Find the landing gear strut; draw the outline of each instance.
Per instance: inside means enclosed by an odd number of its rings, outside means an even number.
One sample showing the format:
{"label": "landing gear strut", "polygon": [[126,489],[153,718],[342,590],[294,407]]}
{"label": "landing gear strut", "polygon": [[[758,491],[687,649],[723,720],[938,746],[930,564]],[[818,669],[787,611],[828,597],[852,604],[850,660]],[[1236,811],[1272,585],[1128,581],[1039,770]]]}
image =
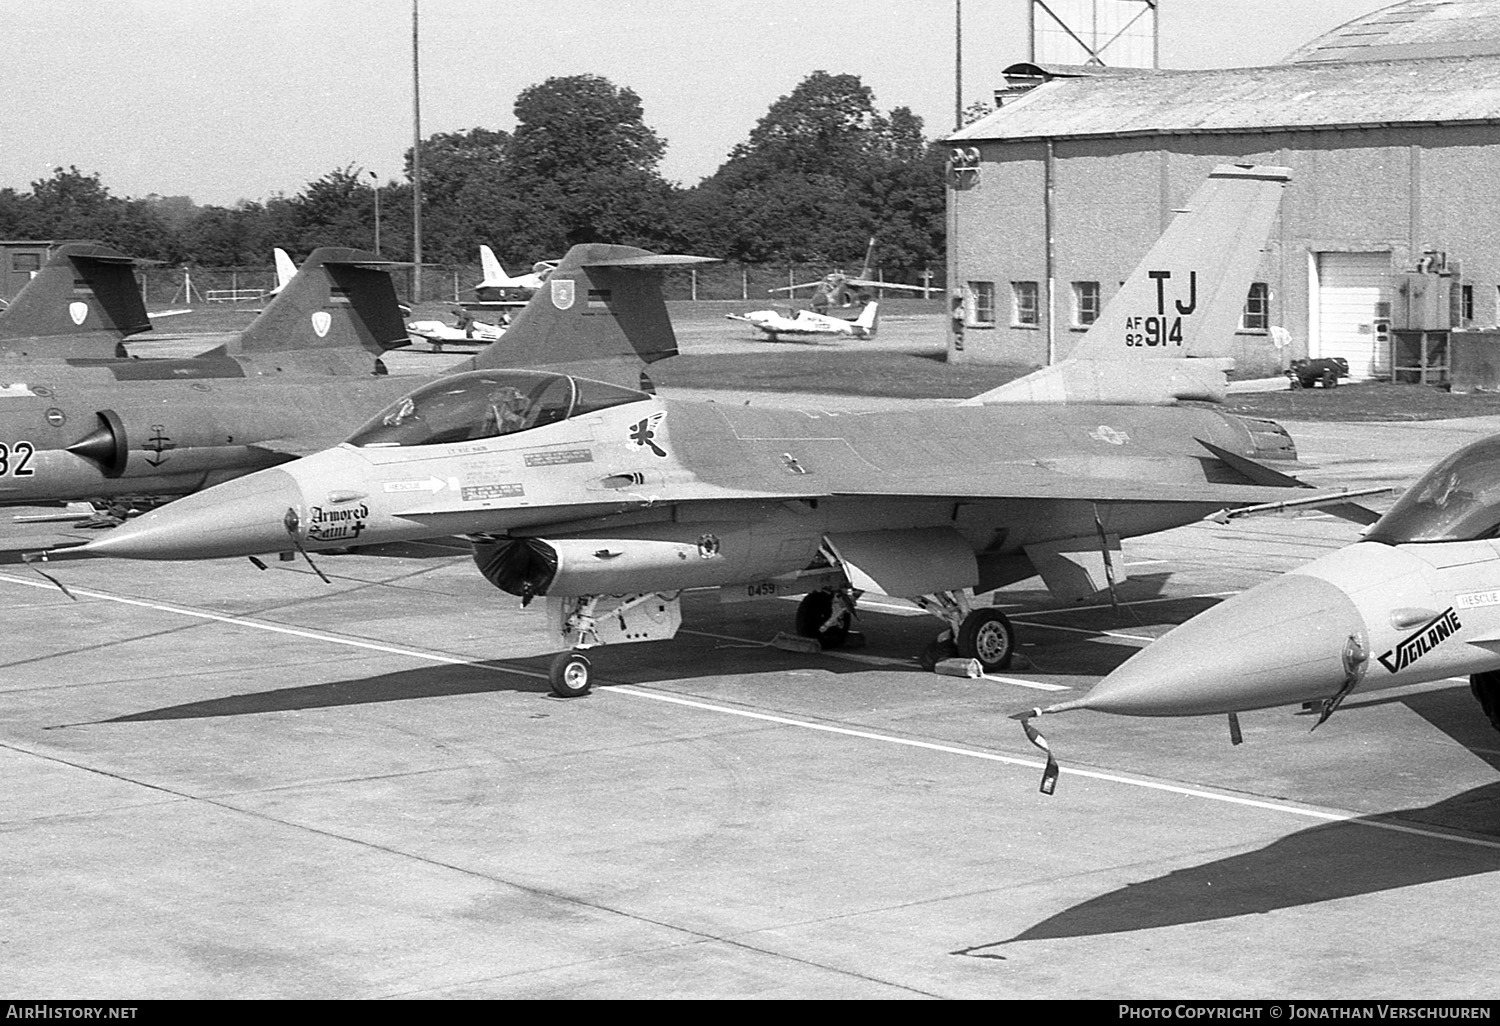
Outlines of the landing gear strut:
{"label": "landing gear strut", "polygon": [[1011,662],[1015,646],[1014,630],[1008,618],[1000,610],[992,608],[973,609],[965,593],[949,591],[923,596],[915,600],[923,609],[948,623],[950,628],[943,632],[925,649],[920,658],[921,666],[930,670],[941,660],[955,656],[966,659],[976,659],[985,672],[1005,669]]}

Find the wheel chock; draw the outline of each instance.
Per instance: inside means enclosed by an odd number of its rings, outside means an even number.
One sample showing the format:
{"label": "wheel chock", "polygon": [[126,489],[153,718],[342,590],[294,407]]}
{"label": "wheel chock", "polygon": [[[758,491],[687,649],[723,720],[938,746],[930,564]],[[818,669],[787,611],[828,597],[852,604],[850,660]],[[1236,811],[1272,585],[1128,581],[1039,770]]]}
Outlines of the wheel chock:
{"label": "wheel chock", "polygon": [[977,659],[949,658],[937,662],[934,668],[935,672],[946,675],[971,679],[976,679],[984,676],[982,666]]}
{"label": "wheel chock", "polygon": [[818,653],[823,651],[821,644],[817,639],[804,637],[779,631],[770,642],[771,647],[790,652],[801,653]]}

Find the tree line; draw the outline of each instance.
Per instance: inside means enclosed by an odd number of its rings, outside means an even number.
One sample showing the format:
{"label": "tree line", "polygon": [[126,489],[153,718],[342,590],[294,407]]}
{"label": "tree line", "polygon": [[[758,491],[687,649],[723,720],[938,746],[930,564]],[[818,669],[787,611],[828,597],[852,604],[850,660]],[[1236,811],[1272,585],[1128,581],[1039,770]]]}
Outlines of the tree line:
{"label": "tree line", "polygon": [[[481,243],[491,245],[509,268],[559,256],[575,243],[606,242],[714,256],[746,264],[818,264],[858,266],[870,236],[879,238],[879,262],[888,279],[914,281],[924,268],[943,266],[945,150],[924,138],[922,120],[904,106],[882,113],[858,76],[816,71],[775,102],[712,176],[688,188],[666,181],[658,168],[667,144],[647,123],[636,93],[593,74],[553,78],[523,90],[514,102],[515,131],[480,129],[432,135],[421,142],[423,262],[471,265]],[[0,188],[0,238],[97,239],[138,257],[208,268],[263,267],[277,245],[300,257],[321,244],[375,249],[375,203],[380,203],[380,251],[392,259],[412,259],[412,152],[407,150],[405,179],[379,183],[369,171],[351,165],[329,171],[297,194],[224,206],[198,206],[188,197],[123,198],[112,195],[98,175],[70,166],[32,184],[29,192]]]}

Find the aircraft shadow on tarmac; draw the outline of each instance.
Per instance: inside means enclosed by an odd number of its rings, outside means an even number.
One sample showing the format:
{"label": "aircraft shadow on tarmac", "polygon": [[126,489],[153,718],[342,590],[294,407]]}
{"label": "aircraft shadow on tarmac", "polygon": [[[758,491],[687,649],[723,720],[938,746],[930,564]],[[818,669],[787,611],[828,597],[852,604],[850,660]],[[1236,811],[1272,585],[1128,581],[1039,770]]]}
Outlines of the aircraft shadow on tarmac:
{"label": "aircraft shadow on tarmac", "polygon": [[[953,952],[974,957],[1003,959],[1005,946],[1019,942],[1121,934],[1228,919],[1500,871],[1500,843],[1474,844],[1408,832],[1421,829],[1460,830],[1470,835],[1500,837],[1500,783],[1490,783],[1425,806],[1412,807],[1310,828],[1283,838],[1263,848],[1126,886],[1071,907],[1005,940],[987,942]],[[1500,741],[1462,685],[1438,691],[1346,703],[1340,715],[1354,719],[1357,709],[1396,703],[1404,704],[1494,768],[1500,771]]]}
{"label": "aircraft shadow on tarmac", "polygon": [[495,661],[478,661],[470,663],[425,666],[369,677],[232,695],[138,712],[96,722],[109,724],[207,718],[282,712],[506,691],[549,693],[547,681],[517,673],[514,665]]}

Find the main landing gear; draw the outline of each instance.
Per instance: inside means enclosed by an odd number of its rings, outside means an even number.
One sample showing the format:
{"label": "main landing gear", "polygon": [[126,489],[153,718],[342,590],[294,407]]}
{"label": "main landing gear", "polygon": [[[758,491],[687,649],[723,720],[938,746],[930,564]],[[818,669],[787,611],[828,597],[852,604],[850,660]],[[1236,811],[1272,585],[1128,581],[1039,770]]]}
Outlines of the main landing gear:
{"label": "main landing gear", "polygon": [[[949,625],[921,654],[918,660],[925,670],[933,670],[939,662],[952,658],[976,659],[985,672],[1001,670],[1010,666],[1015,648],[1015,630],[1003,612],[993,608],[973,608],[965,592],[950,592],[923,596],[915,600],[921,608],[945,621]],[[799,604],[795,618],[796,632],[801,637],[817,639],[824,650],[842,646],[854,627],[856,593],[843,588],[835,590],[821,590],[808,593]]]}
{"label": "main landing gear", "polygon": [[923,596],[915,600],[920,607],[948,623],[949,627],[925,648],[918,660],[924,669],[933,670],[940,661],[954,657],[977,660],[984,671],[989,672],[1005,669],[1010,665],[1015,649],[1015,630],[1003,612],[993,608],[972,608],[965,593],[949,591]]}
{"label": "main landing gear", "polygon": [[832,649],[840,647],[845,643],[853,627],[855,595],[845,590],[831,591],[821,590],[808,593],[799,603],[795,619],[795,629],[798,636],[817,639],[822,649]]}

